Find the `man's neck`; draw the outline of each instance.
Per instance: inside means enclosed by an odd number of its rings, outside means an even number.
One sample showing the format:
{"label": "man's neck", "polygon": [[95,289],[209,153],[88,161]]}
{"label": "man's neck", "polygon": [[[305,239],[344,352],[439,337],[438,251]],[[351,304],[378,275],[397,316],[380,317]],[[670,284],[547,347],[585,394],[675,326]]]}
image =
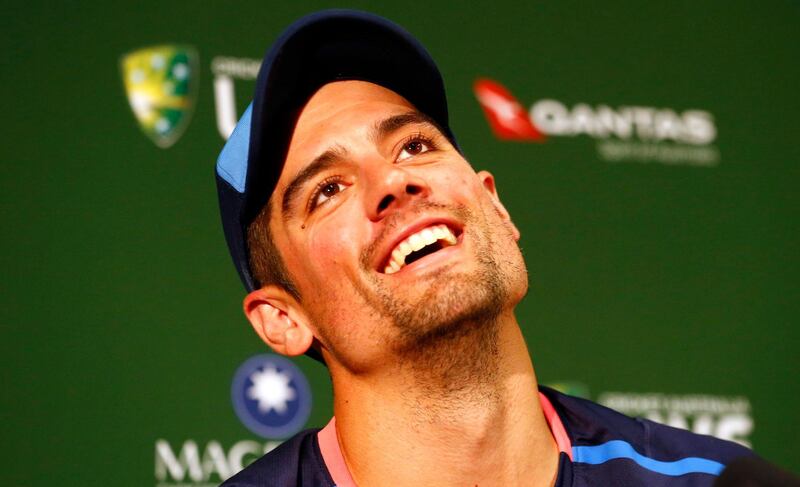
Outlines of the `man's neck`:
{"label": "man's neck", "polygon": [[509,314],[496,323],[495,343],[474,354],[408,361],[377,376],[363,377],[334,377],[334,406],[339,444],[350,473],[358,484],[371,486],[394,485],[528,485],[542,487],[553,485],[557,473],[558,451],[539,404],[536,379],[526,346],[513,314]]}

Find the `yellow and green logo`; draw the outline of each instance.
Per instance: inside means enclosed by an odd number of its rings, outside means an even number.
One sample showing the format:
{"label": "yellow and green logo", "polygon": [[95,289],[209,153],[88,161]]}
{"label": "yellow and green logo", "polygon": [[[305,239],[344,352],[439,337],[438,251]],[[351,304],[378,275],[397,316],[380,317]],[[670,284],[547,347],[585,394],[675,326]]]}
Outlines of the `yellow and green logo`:
{"label": "yellow and green logo", "polygon": [[167,148],[174,144],[184,132],[194,111],[197,88],[197,53],[192,47],[175,45],[162,45],[140,49],[124,55],[121,60],[123,80],[130,106],[142,130],[158,147]]}

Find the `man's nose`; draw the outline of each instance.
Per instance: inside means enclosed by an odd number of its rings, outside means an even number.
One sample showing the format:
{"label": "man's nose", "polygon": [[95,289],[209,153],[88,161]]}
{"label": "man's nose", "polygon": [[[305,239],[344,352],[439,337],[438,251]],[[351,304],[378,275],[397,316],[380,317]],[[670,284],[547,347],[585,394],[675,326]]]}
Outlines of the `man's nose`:
{"label": "man's nose", "polygon": [[397,209],[402,207],[415,198],[427,196],[430,192],[430,188],[424,179],[412,173],[406,168],[389,163],[384,162],[367,165],[363,170],[366,186],[366,194],[365,201],[368,217],[373,221],[378,221]]}

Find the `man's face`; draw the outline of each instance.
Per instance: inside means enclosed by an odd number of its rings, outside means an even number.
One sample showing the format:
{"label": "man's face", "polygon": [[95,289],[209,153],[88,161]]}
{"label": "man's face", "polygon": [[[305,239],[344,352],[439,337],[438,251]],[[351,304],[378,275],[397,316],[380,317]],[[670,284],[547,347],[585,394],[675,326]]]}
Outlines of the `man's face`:
{"label": "man's face", "polygon": [[494,193],[493,180],[488,173],[477,174],[445,137],[425,116],[398,94],[377,85],[356,80],[326,84],[309,101],[299,117],[273,198],[271,224],[275,242],[301,295],[302,305],[327,356],[353,370],[369,369],[420,346],[457,332],[464,324],[489,321],[518,302],[528,288],[524,264],[515,240],[519,237]]}

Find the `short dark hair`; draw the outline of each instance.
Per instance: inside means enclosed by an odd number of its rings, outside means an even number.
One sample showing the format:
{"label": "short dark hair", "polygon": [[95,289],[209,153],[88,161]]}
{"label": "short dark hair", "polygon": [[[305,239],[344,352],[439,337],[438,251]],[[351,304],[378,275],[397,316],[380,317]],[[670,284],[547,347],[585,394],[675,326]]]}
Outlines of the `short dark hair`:
{"label": "short dark hair", "polygon": [[289,275],[282,257],[274,242],[270,226],[271,206],[271,197],[247,229],[247,242],[250,266],[255,281],[255,287],[259,288],[268,285],[277,285],[293,296],[296,300],[300,301],[300,296],[296,286]]}

